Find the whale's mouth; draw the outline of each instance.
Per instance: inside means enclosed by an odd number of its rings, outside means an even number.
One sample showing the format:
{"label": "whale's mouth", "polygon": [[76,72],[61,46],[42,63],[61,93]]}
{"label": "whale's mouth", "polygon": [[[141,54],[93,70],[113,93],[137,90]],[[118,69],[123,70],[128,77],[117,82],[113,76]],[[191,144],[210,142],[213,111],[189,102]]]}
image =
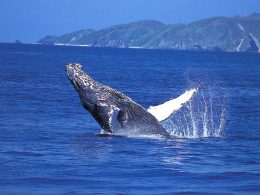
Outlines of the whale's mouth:
{"label": "whale's mouth", "polygon": [[74,80],[70,80],[73,85],[76,89],[77,90],[81,89],[80,88],[80,85]]}

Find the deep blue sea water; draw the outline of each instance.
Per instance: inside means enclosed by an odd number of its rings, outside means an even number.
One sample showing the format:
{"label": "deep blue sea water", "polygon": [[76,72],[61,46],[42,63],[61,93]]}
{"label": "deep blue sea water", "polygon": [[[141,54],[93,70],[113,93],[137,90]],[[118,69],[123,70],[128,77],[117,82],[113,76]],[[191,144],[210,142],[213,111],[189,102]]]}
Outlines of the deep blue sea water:
{"label": "deep blue sea water", "polygon": [[[260,194],[260,83],[260,55],[251,53],[226,53],[130,49],[94,48],[13,44],[0,44],[0,194]],[[100,128],[91,116],[81,105],[77,94],[65,75],[65,64],[76,62],[85,65],[84,69],[95,79],[105,84],[120,90],[145,107],[162,103],[181,94],[191,87],[198,87],[200,94],[193,105],[194,119],[197,126],[191,131],[199,134],[188,134],[189,124],[193,124],[190,117],[180,118],[191,112],[184,110],[171,119],[179,127],[175,138],[171,140],[109,136],[99,136]],[[220,121],[224,121],[219,132],[215,132]],[[209,134],[203,134],[205,125]],[[225,115],[221,115],[224,108]]]}

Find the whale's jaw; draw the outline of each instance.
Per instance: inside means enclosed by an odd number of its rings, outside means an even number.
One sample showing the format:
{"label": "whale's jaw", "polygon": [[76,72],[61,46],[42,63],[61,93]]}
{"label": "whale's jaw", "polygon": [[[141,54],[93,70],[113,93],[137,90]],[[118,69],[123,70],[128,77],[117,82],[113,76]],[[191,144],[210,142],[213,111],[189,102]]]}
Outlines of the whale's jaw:
{"label": "whale's jaw", "polygon": [[97,88],[98,83],[96,82],[82,70],[82,66],[79,64],[75,64],[77,63],[73,64],[70,64],[66,65],[66,70],[67,76],[70,81],[74,87],[76,91],[77,91],[81,101],[82,106],[90,112],[93,112],[95,106],[98,100],[98,86]]}

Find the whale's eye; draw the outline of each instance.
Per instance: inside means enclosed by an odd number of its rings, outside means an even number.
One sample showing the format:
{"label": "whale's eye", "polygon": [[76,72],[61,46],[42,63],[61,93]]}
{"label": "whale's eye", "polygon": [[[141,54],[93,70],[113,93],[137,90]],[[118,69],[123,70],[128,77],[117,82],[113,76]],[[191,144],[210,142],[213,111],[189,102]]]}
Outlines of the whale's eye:
{"label": "whale's eye", "polygon": [[94,110],[100,111],[99,110],[101,109],[102,105],[100,102],[96,102],[94,105]]}

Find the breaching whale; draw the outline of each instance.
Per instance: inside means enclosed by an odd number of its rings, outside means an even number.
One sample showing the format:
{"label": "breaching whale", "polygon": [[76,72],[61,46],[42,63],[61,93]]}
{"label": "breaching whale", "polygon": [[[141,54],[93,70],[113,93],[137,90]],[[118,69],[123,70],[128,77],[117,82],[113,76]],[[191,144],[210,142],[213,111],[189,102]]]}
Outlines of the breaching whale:
{"label": "breaching whale", "polygon": [[124,94],[110,87],[104,85],[94,80],[86,73],[82,70],[82,66],[79,64],[67,64],[66,69],[67,75],[69,79],[78,93],[81,103],[86,110],[88,110],[99,124],[103,133],[110,134],[122,134],[122,132],[128,132],[137,135],[158,135],[169,138],[169,134],[160,122],[168,118],[176,111],[196,93],[196,89],[189,90],[182,95],[175,99],[170,100],[158,106],[151,106],[147,110]]}

